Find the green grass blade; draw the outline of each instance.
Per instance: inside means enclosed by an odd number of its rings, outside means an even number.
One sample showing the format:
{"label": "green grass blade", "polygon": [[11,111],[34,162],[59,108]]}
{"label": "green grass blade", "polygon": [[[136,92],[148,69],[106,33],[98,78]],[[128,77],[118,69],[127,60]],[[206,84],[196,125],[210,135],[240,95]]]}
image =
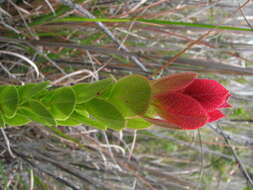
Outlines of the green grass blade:
{"label": "green grass blade", "polygon": [[51,21],[51,23],[68,22],[98,22],[117,23],[127,23],[135,21],[135,22],[146,23],[156,24],[167,25],[173,25],[189,27],[203,28],[210,29],[215,29],[233,31],[253,31],[252,29],[248,28],[235,27],[231,26],[221,25],[215,25],[209,24],[195,23],[185,22],[171,21],[155,19],[150,19],[136,18],[138,19],[130,18],[94,18],[74,17],[66,17],[64,18],[56,19]]}
{"label": "green grass blade", "polygon": [[248,28],[235,27],[231,26],[219,25],[206,24],[198,23],[180,22],[172,21],[161,20],[157,20],[151,19],[152,20],[146,19],[137,19],[138,22],[149,23],[155,24],[170,25],[176,25],[180,26],[195,27],[201,28],[216,29],[224,30],[239,31],[253,31],[252,29]]}

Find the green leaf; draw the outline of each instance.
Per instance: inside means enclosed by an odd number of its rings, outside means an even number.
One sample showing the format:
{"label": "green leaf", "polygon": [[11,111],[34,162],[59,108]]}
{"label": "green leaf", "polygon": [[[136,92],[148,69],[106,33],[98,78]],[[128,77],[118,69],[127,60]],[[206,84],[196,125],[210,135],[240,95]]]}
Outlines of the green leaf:
{"label": "green leaf", "polygon": [[58,125],[63,126],[79,126],[83,123],[78,120],[75,120],[71,115],[67,120],[61,121],[57,121],[57,125],[60,126]]}
{"label": "green leaf", "polygon": [[75,119],[79,121],[83,124],[88,126],[95,127],[102,130],[106,130],[107,128],[108,127],[104,124],[106,123],[101,122],[101,121],[90,118],[80,114],[76,112],[75,112],[73,116]]}
{"label": "green leaf", "polygon": [[4,116],[0,114],[0,128],[4,128],[5,126],[5,122],[3,117]]}
{"label": "green leaf", "polygon": [[90,84],[86,83],[81,83],[83,84],[79,84],[72,86],[72,88],[75,92],[76,96],[76,100],[77,104],[80,104],[90,100],[94,96],[93,93],[88,94],[90,93],[89,92]]}
{"label": "green leaf", "polygon": [[76,103],[76,99],[75,94],[72,88],[70,87],[61,87],[63,88],[59,88],[54,91],[51,99],[49,103],[50,110],[52,114],[56,120],[65,120],[71,115],[74,110]]}
{"label": "green leaf", "polygon": [[29,119],[25,116],[17,112],[14,117],[10,118],[4,117],[6,118],[4,118],[7,125],[15,127],[13,126],[21,126],[25,125],[31,121],[30,119]]}
{"label": "green leaf", "polygon": [[135,118],[131,119],[127,119],[127,128],[136,129],[144,129],[150,127],[152,124],[141,118]]}
{"label": "green leaf", "polygon": [[107,127],[110,128],[117,130],[124,128],[125,123],[125,119],[115,106],[110,103],[106,101],[101,99],[96,98],[86,103],[86,108],[89,113],[90,114],[99,121],[100,121],[106,124]]}
{"label": "green leaf", "polygon": [[58,121],[57,120],[57,125],[66,126],[78,126],[82,124],[82,122],[78,119],[75,117],[76,113],[77,112],[73,112],[70,116],[70,118],[69,116],[66,120]]}
{"label": "green leaf", "polygon": [[130,75],[119,80],[116,84],[112,92],[112,97],[111,95],[110,102],[111,102],[126,116],[138,115],[142,115],[145,114],[148,108],[150,103],[151,93],[151,88],[147,79],[139,75]]}
{"label": "green leaf", "polygon": [[104,95],[104,94],[108,89],[112,88],[114,82],[113,79],[109,78],[107,79],[101,80],[97,82],[89,84],[88,83],[84,83],[75,85],[72,87],[76,94],[77,98],[77,104],[79,104],[87,102],[96,97],[100,97]]}
{"label": "green leaf", "polygon": [[5,116],[10,118],[14,116],[17,110],[19,99],[18,93],[16,87],[14,86],[1,86],[0,89],[0,109]]}
{"label": "green leaf", "polygon": [[60,125],[67,126],[77,126],[81,124],[83,124],[89,126],[95,127],[99,129],[105,130],[107,128],[105,124],[99,121],[89,118],[89,113],[87,112],[85,103],[83,104],[77,104],[75,110],[67,120],[62,121],[58,121],[56,122]]}
{"label": "green leaf", "polygon": [[107,128],[105,124],[105,123],[102,122],[98,120],[95,120],[91,118],[87,117],[76,112],[73,112],[71,116],[65,121],[59,121],[58,124],[66,126],[74,126],[82,124],[93,127],[103,130],[106,130]]}
{"label": "green leaf", "polygon": [[34,83],[26,84],[23,86],[18,87],[18,91],[20,96],[20,99],[21,103],[25,103],[23,102],[28,101],[31,99],[44,91],[49,85],[49,83],[47,82],[43,82],[41,83]]}
{"label": "green leaf", "polygon": [[89,113],[87,112],[85,103],[81,104],[77,104],[75,110],[75,111],[81,115],[86,116],[84,117],[89,117]]}
{"label": "green leaf", "polygon": [[38,101],[32,100],[30,101],[29,101],[27,106],[25,107],[20,108],[20,112],[22,115],[27,117],[33,121],[49,126],[55,126],[56,124],[56,123],[53,116],[52,115],[43,104]]}
{"label": "green leaf", "polygon": [[69,10],[70,10],[70,8],[64,5],[60,5],[54,13],[44,14],[41,15],[34,18],[33,19],[31,23],[29,23],[29,26],[40,25],[48,22],[54,18],[59,16],[63,14]]}

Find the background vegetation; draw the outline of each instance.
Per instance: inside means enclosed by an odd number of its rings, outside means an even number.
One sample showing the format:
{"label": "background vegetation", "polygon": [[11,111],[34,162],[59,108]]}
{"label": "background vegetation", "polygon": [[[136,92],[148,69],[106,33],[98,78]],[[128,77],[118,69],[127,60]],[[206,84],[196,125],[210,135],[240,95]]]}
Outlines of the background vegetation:
{"label": "background vegetation", "polygon": [[253,144],[252,115],[253,80],[252,57],[253,40],[252,35],[252,1],[200,0],[78,0],[72,1],[65,0],[0,0],[0,84],[22,84],[32,82],[50,81],[54,86],[67,86],[83,82],[91,82],[111,76],[117,78],[134,73],[141,74],[153,79],[176,72],[193,71],[200,73],[200,77],[216,79],[228,88],[232,95],[229,102],[234,106],[226,112],[227,117],[218,122],[210,124],[197,131],[176,131],[154,127],[147,130],[102,131],[85,126],[72,127],[58,126],[66,136],[57,134],[38,124],[31,124],[20,127],[8,127],[1,130],[0,141],[0,189],[15,189],[19,190],[88,189],[132,190],[136,189],[165,190],[210,190],[214,189],[229,190],[253,190],[252,149]]}

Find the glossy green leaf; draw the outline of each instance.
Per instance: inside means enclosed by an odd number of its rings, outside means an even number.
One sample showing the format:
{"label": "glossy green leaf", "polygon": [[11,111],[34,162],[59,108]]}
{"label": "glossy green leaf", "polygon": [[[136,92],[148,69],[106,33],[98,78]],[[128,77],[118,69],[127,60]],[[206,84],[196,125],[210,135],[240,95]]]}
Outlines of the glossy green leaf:
{"label": "glossy green leaf", "polygon": [[72,88],[70,87],[63,87],[55,90],[51,99],[49,103],[50,110],[52,114],[56,120],[65,120],[71,115],[74,110],[76,103],[76,99],[75,94]]}
{"label": "glossy green leaf", "polygon": [[137,115],[141,115],[145,114],[148,108],[150,103],[151,93],[151,88],[147,79],[139,75],[130,75],[119,80],[116,84],[112,92],[112,97],[111,95],[110,102],[111,102],[126,116]]}
{"label": "glossy green leaf", "polygon": [[87,112],[85,103],[81,104],[77,104],[75,110],[75,111],[81,115],[86,116],[84,117],[89,117],[89,113]]}
{"label": "glossy green leaf", "polygon": [[14,117],[10,118],[5,118],[5,121],[7,125],[12,126],[21,126],[25,125],[31,121],[30,119],[29,119],[25,116],[17,112]]}
{"label": "glossy green leaf", "polygon": [[49,85],[49,83],[47,82],[44,82],[40,83],[34,83],[26,84],[22,86],[18,87],[18,91],[20,96],[20,99],[21,103],[22,103],[31,99],[39,94],[41,94]]}
{"label": "glossy green leaf", "polygon": [[144,129],[150,127],[152,124],[141,118],[135,118],[131,119],[127,119],[127,123],[126,127],[128,128],[135,129]]}
{"label": "glossy green leaf", "polygon": [[43,104],[38,101],[32,100],[30,101],[29,101],[27,106],[20,109],[20,112],[22,115],[27,117],[33,121],[49,126],[55,126],[56,124],[54,117],[52,115]]}
{"label": "glossy green leaf", "polygon": [[123,128],[124,128],[125,123],[125,119],[115,106],[108,102],[104,100],[96,98],[95,98],[90,101],[86,103],[86,108],[89,113],[90,114],[95,118],[100,121],[106,124],[107,127],[112,129],[119,130]]}
{"label": "glossy green leaf", "polygon": [[75,126],[79,126],[83,123],[78,120],[75,120],[74,118],[70,116],[67,120],[59,121],[57,121],[57,125],[60,126],[58,125],[63,126],[69,126],[70,127]]}
{"label": "glossy green leaf", "polygon": [[107,129],[106,124],[98,120],[93,119],[80,114],[76,112],[73,112],[69,119],[68,119],[65,121],[59,121],[58,123],[62,125],[66,124],[66,126],[74,126],[82,124],[93,127],[103,130]]}
{"label": "glossy green leaf", "polygon": [[72,87],[75,92],[77,96],[77,104],[79,104],[87,102],[96,97],[103,96],[106,91],[111,88],[114,82],[113,79],[109,78],[107,79],[101,80],[97,82],[89,84],[88,83],[84,83],[75,85]]}
{"label": "glossy green leaf", "polygon": [[78,126],[82,124],[82,122],[78,119],[75,117],[76,113],[77,112],[73,112],[70,116],[70,118],[69,116],[66,120],[58,121],[57,120],[57,125],[66,126]]}
{"label": "glossy green leaf", "polygon": [[15,86],[1,86],[0,89],[0,109],[5,116],[9,118],[14,116],[17,110],[19,99],[18,92]]}
{"label": "glossy green leaf", "polygon": [[88,101],[93,97],[93,93],[92,92],[90,96],[89,92],[90,84],[86,83],[83,83],[75,85],[72,87],[75,92],[76,96],[76,100],[77,104],[78,104]]}

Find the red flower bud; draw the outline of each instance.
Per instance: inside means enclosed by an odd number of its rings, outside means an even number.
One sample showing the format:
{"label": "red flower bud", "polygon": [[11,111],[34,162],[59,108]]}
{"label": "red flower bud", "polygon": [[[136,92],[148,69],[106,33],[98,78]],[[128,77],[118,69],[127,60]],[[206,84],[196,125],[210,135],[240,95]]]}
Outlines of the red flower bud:
{"label": "red flower bud", "polygon": [[162,119],[145,118],[150,122],[164,127],[182,129],[188,130],[195,129],[199,128],[205,125],[206,123],[215,121],[224,117],[223,113],[218,110],[221,108],[226,108],[231,106],[226,102],[230,96],[229,91],[220,84],[214,80],[206,79],[197,79],[197,74],[189,72],[185,73],[181,73],[172,75],[158,80],[151,81],[152,93],[152,103],[155,107],[158,114]]}

